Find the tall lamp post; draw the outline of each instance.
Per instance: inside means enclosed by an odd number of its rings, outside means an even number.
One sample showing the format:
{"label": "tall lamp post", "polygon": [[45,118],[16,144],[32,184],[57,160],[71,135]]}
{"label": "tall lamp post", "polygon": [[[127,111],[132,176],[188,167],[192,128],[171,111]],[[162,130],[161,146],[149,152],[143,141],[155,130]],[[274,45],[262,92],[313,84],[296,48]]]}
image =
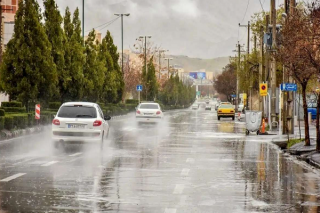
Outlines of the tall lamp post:
{"label": "tall lamp post", "polygon": [[130,16],[130,13],[124,13],[126,14],[120,13],[122,14],[113,14],[116,16],[121,17],[121,30],[122,44],[122,57],[121,61],[122,60],[121,64],[122,68],[122,72],[124,75],[123,64],[123,16]]}
{"label": "tall lamp post", "polygon": [[147,73],[147,49],[146,51],[147,47],[147,38],[151,38],[153,36],[148,35],[150,36],[141,36],[138,38],[146,40],[144,42],[145,46],[144,50],[145,54],[144,52],[145,60],[145,73]]}
{"label": "tall lamp post", "polygon": [[159,80],[161,77],[161,54],[165,52],[168,52],[170,50],[158,50],[159,54]]}
{"label": "tall lamp post", "polygon": [[84,0],[82,0],[82,36],[84,40],[84,15],[85,17],[84,12]]}
{"label": "tall lamp post", "polygon": [[170,64],[170,60],[173,60],[173,58],[166,58],[164,59],[168,61],[168,78],[169,80],[169,76]]}

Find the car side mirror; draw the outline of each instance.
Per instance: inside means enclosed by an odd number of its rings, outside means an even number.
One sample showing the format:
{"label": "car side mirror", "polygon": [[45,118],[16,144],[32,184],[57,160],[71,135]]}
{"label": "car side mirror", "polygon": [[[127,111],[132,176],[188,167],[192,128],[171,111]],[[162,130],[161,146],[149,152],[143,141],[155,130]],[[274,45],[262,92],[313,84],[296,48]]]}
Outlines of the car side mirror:
{"label": "car side mirror", "polygon": [[104,120],[111,120],[111,117],[109,116],[104,116]]}

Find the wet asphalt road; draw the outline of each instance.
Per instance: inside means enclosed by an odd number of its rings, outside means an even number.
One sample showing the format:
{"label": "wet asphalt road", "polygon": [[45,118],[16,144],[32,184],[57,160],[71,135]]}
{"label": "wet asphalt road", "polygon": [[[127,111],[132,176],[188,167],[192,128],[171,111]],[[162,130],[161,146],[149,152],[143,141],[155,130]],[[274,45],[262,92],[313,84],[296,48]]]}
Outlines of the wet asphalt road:
{"label": "wet asphalt road", "polygon": [[319,212],[320,178],[318,171],[313,170],[283,154],[264,137],[244,136],[244,124],[226,119],[218,122],[215,111],[187,110],[168,112],[163,124],[136,126],[133,115],[111,121],[112,131],[102,150],[99,146],[71,146],[64,152],[56,152],[50,143],[49,131],[45,133],[0,144],[0,213],[33,212],[131,212],[164,213],[255,212]]}

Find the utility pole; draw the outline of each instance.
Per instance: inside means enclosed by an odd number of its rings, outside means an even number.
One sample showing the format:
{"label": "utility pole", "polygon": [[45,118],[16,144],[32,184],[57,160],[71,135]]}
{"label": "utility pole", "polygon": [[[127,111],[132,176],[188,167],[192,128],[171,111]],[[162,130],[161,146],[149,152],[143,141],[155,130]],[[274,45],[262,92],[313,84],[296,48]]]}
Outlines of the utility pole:
{"label": "utility pole", "polygon": [[173,60],[173,58],[166,58],[164,59],[168,61],[168,78],[169,80],[169,76],[170,64],[170,60]]}
{"label": "utility pole", "polygon": [[239,76],[240,70],[241,56],[241,52],[244,52],[240,50],[242,49],[240,48],[242,47],[239,42],[239,40],[237,46],[236,44],[237,50],[235,50],[233,51],[238,53],[237,73],[236,92],[236,111],[238,111],[239,101]]}
{"label": "utility pole", "polygon": [[85,15],[84,14],[85,7],[84,9],[84,0],[82,0],[82,36],[84,40],[84,21],[85,23],[84,19]]}
{"label": "utility pole", "polygon": [[[271,126],[273,122],[276,122],[276,87],[277,89],[276,80],[276,61],[275,57],[272,57],[271,70],[271,119],[272,117]],[[276,41],[277,38],[276,33],[277,33],[276,26],[276,7],[275,0],[271,0],[271,14],[270,19],[271,17],[272,31],[272,51],[276,51],[275,50],[277,46]]]}
{"label": "utility pole", "polygon": [[144,42],[145,46],[144,44],[145,47],[144,50],[144,57],[145,61],[144,59],[145,65],[145,72],[147,75],[147,38],[151,38],[153,36],[141,36],[138,38],[146,40]]}
{"label": "utility pole", "polygon": [[161,77],[161,54],[167,51],[170,51],[168,50],[159,50],[159,80]]}
{"label": "utility pole", "polygon": [[[260,26],[260,39],[259,43],[260,47],[260,53],[259,70],[259,84],[263,83],[265,81],[264,78],[264,45],[263,41],[264,37],[264,27],[262,26]],[[264,115],[264,106],[263,97],[259,96],[259,111],[262,111],[263,117]]]}
{"label": "utility pole", "polygon": [[123,39],[124,41],[123,36],[123,16],[130,16],[130,14],[128,13],[124,14],[113,14],[119,17],[121,17],[121,30],[122,46],[122,53],[121,60],[122,74],[124,74],[124,68],[123,70],[124,64],[123,62],[124,58],[123,43]]}
{"label": "utility pole", "polygon": [[[250,48],[250,21],[248,21],[248,25],[241,25],[239,22],[239,27],[247,27],[247,34],[248,32],[247,39],[247,60],[249,60]],[[250,80],[250,87],[251,85],[251,76],[250,76],[248,67],[246,64],[245,68],[246,66],[246,71],[247,75]],[[251,89],[250,91],[250,98],[252,102],[251,92]],[[248,108],[248,101],[249,101],[247,97],[247,104],[246,104]],[[252,104],[251,102],[251,106],[250,108],[252,111]]]}

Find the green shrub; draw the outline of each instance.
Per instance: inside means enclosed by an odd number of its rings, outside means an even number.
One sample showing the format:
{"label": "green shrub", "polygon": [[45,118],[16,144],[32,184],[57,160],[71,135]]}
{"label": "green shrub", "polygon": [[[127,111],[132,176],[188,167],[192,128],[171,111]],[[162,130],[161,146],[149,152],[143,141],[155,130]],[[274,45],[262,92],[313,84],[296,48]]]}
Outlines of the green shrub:
{"label": "green shrub", "polygon": [[61,102],[49,102],[49,109],[56,110],[58,110],[60,108],[61,104]]}
{"label": "green shrub", "polygon": [[5,116],[5,110],[4,109],[0,109],[0,117]]}
{"label": "green shrub", "polygon": [[128,109],[130,111],[135,111],[135,108],[138,106],[135,104],[126,104],[126,109]]}
{"label": "green shrub", "polygon": [[127,99],[126,102],[126,104],[133,104],[138,105],[139,104],[139,100],[133,99]]}
{"label": "green shrub", "polygon": [[101,102],[97,102],[97,104],[101,107],[99,108],[103,108],[105,105],[105,104]]}
{"label": "green shrub", "polygon": [[21,108],[22,107],[22,103],[20,102],[13,101],[11,102],[3,102],[1,103],[1,107],[17,107]]}
{"label": "green shrub", "polygon": [[13,119],[13,126],[19,129],[25,129],[28,125],[28,114],[13,114],[15,115],[11,115]]}
{"label": "green shrub", "polygon": [[36,123],[35,114],[33,113],[28,113],[28,127],[31,127],[35,125]]}
{"label": "green shrub", "polygon": [[2,107],[0,108],[6,111],[4,112],[13,112],[26,113],[26,108],[24,107]]}
{"label": "green shrub", "polygon": [[0,130],[3,130],[4,128],[5,121],[5,117],[1,116],[3,117],[0,117]]}
{"label": "green shrub", "polygon": [[4,128],[8,130],[9,130],[13,129],[14,125],[13,124],[13,117],[9,116],[5,116],[4,118],[5,118],[4,124]]}

